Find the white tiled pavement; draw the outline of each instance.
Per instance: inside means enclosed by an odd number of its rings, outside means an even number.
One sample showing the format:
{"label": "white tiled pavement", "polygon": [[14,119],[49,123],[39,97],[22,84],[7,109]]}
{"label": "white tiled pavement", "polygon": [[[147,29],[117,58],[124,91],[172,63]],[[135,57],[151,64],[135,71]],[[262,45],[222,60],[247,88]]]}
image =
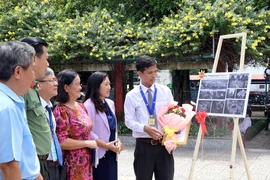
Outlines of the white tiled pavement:
{"label": "white tiled pavement", "polygon": [[[193,180],[226,180],[230,179],[230,169],[229,169],[231,158],[231,150],[226,150],[204,149],[203,151],[200,149],[196,163],[193,176]],[[261,150],[247,149],[246,152],[249,168],[252,180],[270,180],[270,150]],[[175,165],[175,173],[174,180],[186,180],[188,179],[191,167],[194,149],[190,149],[183,147],[179,147],[174,151]],[[118,158],[118,164],[119,180],[135,180],[135,176],[133,170],[133,158],[134,146],[126,146],[125,149],[121,153]],[[239,149],[237,149],[235,164],[234,179],[237,180],[248,180],[243,160]]]}

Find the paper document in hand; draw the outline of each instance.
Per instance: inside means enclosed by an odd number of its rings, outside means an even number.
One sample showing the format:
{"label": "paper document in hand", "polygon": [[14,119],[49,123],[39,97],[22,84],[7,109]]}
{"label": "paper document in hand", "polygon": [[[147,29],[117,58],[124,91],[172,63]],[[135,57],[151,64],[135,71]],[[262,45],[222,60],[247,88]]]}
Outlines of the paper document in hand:
{"label": "paper document in hand", "polygon": [[92,164],[96,169],[97,167],[97,166],[99,162],[98,153],[98,149],[92,149]]}

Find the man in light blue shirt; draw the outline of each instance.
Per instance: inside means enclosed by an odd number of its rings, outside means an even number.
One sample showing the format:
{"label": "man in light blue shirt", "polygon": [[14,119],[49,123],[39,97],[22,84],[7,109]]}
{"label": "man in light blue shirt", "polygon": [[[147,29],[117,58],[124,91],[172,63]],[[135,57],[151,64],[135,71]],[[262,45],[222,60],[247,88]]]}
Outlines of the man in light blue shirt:
{"label": "man in light blue shirt", "polygon": [[34,59],[35,51],[31,46],[21,42],[14,41],[3,43],[0,47],[0,105],[0,143],[0,180],[5,179],[10,179],[14,180],[21,179],[25,179],[29,180],[36,179],[42,180],[42,176],[40,176],[40,169],[36,151],[31,134],[28,127],[24,106],[24,100],[21,96],[29,91],[31,82],[34,80],[34,73],[35,63]]}

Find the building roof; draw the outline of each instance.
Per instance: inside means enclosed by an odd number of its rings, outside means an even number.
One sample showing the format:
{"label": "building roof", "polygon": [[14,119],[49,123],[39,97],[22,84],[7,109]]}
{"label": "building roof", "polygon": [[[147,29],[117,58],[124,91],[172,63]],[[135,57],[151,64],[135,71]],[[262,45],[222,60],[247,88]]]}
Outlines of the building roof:
{"label": "building roof", "polygon": [[252,80],[265,80],[264,74],[252,74]]}

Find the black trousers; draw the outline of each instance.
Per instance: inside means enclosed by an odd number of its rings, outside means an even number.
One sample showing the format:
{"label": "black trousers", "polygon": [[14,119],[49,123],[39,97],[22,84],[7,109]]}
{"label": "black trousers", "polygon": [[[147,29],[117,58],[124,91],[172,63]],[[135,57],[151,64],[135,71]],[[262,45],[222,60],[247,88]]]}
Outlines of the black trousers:
{"label": "black trousers", "polygon": [[267,118],[265,128],[265,130],[268,130],[268,128],[270,121],[270,109],[268,109],[267,112],[267,117],[266,115]]}
{"label": "black trousers", "polygon": [[268,130],[269,125],[270,121],[270,117],[267,117],[265,128],[265,130]]}
{"label": "black trousers", "polygon": [[48,169],[47,162],[45,158],[41,158],[39,157],[40,168],[40,172],[43,177],[43,180],[49,180],[48,173]]}
{"label": "black trousers", "polygon": [[59,180],[60,178],[59,164],[57,162],[47,161],[48,168],[48,172],[49,180]]}
{"label": "black trousers", "polygon": [[93,180],[117,180],[118,178],[117,172],[117,168],[116,153],[115,153],[111,151],[106,151],[106,152],[103,158],[99,159],[99,163],[97,167],[98,168],[93,167]]}
{"label": "black trousers", "polygon": [[165,147],[160,144],[160,143],[156,145],[153,145],[147,142],[137,141],[136,140],[136,145],[134,155],[134,171],[136,176],[136,180],[152,180],[153,172],[155,176],[155,180],[173,180],[174,174],[174,161],[173,154],[169,154],[165,148]]}

